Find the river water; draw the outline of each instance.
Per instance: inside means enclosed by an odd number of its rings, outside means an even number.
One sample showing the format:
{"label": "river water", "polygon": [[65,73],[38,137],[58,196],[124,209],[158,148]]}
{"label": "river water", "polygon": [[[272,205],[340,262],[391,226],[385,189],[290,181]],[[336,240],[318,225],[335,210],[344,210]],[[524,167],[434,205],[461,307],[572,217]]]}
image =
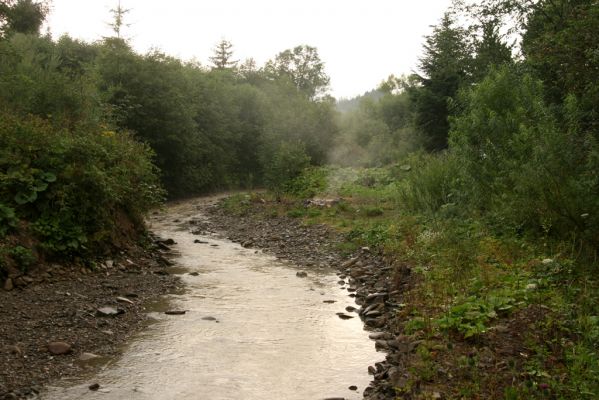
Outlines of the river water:
{"label": "river water", "polygon": [[[151,229],[163,238],[171,238],[176,241],[174,262],[186,287],[185,293],[170,296],[150,307],[149,317],[155,321],[127,345],[121,357],[104,365],[98,374],[80,382],[63,382],[63,387],[54,387],[44,394],[44,399],[166,400],[170,399],[241,400],[273,399],[304,400],[334,397],[359,400],[370,379],[366,368],[383,357],[375,352],[374,345],[356,314],[354,319],[342,320],[335,314],[356,303],[339,286],[334,271],[308,271],[308,278],[296,277],[297,268],[258,251],[249,249],[212,234],[193,235],[184,223],[191,218],[201,218],[201,199],[169,206],[165,213],[152,217]],[[186,310],[186,315],[165,315],[166,309]],[[90,391],[87,386],[95,381],[101,385],[99,391]],[[349,390],[354,384],[359,390]],[[196,239],[206,243],[194,243]]]}

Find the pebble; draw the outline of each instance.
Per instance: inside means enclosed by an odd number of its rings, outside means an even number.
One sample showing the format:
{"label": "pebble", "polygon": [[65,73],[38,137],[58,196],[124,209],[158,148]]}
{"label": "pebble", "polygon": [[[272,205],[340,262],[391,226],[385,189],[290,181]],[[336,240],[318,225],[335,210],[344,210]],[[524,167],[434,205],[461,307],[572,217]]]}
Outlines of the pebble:
{"label": "pebble", "polygon": [[124,297],[116,297],[117,302],[125,303],[130,304],[134,304],[134,302]]}
{"label": "pebble", "polygon": [[4,285],[4,290],[9,291],[13,290],[14,286],[13,282],[11,278],[7,278]]}
{"label": "pebble", "polygon": [[93,391],[97,391],[100,387],[101,386],[97,383],[94,383],[88,386],[89,390]]}
{"label": "pebble", "polygon": [[297,277],[303,278],[308,276],[307,272],[303,271],[298,271],[296,274]]}
{"label": "pebble", "polygon": [[350,390],[355,391],[359,388],[356,387],[358,386],[352,385],[347,388]]}
{"label": "pebble", "polygon": [[340,317],[338,318],[345,319],[350,319],[355,317],[342,313],[338,313],[336,314]]}
{"label": "pebble", "polygon": [[82,361],[87,361],[95,359],[100,358],[100,356],[92,353],[83,353],[79,356],[79,360]]}
{"label": "pebble", "polygon": [[202,320],[212,321],[216,321],[217,319],[215,317],[209,316],[205,316],[207,317],[202,317]]}
{"label": "pebble", "polygon": [[117,309],[113,307],[100,307],[102,308],[97,309],[96,313],[98,316],[105,317],[113,317],[124,313],[125,311],[121,309]]}
{"label": "pebble", "polygon": [[336,300],[324,300],[323,303],[332,304],[336,302]]}
{"label": "pebble", "polygon": [[163,312],[167,315],[182,315],[186,314],[187,311],[185,310],[170,310]]}
{"label": "pebble", "polygon": [[61,342],[59,341],[57,342],[52,342],[48,343],[47,347],[49,352],[54,355],[61,355],[66,354],[70,352],[72,347],[71,345],[65,342]]}
{"label": "pebble", "polygon": [[20,356],[22,355],[22,351],[20,347],[16,345],[9,345],[5,347],[5,349],[8,353],[13,354]]}

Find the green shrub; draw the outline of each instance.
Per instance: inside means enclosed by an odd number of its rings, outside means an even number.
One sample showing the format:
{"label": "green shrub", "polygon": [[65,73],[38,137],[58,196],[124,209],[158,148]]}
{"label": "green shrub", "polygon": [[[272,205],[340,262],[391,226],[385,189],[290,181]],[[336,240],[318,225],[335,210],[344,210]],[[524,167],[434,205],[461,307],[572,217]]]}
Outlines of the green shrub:
{"label": "green shrub", "polygon": [[6,206],[0,203],[0,237],[4,235],[11,229],[16,227],[18,220],[16,216],[15,211],[13,208]]}
{"label": "green shrub", "polygon": [[411,167],[404,179],[398,184],[398,197],[399,207],[411,211],[428,214],[435,214],[446,211],[459,200],[461,184],[461,170],[459,161],[453,156],[447,153],[417,156],[410,160]]}
{"label": "green shrub", "polygon": [[279,197],[286,189],[293,179],[298,177],[309,164],[310,160],[309,156],[306,154],[304,146],[299,142],[296,143],[282,142],[276,148],[267,162],[265,167],[264,178],[267,187],[275,193]]}
{"label": "green shrub", "polygon": [[329,169],[320,167],[319,168],[313,167],[305,169],[301,174],[290,181],[285,186],[285,191],[301,198],[310,198],[325,190],[327,183],[327,178],[329,173]]}
{"label": "green shrub", "polygon": [[71,254],[83,252],[90,247],[107,244],[112,236],[119,231],[119,214],[123,213],[139,226],[146,211],[161,200],[161,191],[157,185],[157,174],[151,162],[152,154],[146,146],[136,142],[126,132],[116,132],[100,127],[74,130],[58,129],[42,119],[30,116],[24,118],[0,112],[0,219],[15,227],[18,219],[25,221],[37,236],[44,248],[52,254]]}
{"label": "green shrub", "polygon": [[563,110],[569,126],[558,126],[550,109],[544,104],[542,83],[511,68],[505,67],[492,73],[477,86],[463,95],[465,106],[464,113],[453,120],[450,141],[452,154],[464,169],[466,194],[470,203],[490,218],[496,226],[504,226],[513,231],[523,229],[562,239],[576,238],[593,245],[599,243],[599,176],[596,172],[599,166],[599,146],[594,136],[580,131],[578,107],[573,97],[567,100]]}

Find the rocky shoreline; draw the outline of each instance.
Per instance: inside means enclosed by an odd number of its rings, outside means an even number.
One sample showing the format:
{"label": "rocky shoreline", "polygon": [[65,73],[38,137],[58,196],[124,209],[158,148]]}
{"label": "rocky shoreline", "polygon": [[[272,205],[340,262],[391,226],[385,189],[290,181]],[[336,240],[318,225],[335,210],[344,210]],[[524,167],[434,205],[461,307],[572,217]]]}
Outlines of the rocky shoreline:
{"label": "rocky shoreline", "polygon": [[290,261],[308,271],[315,268],[335,268],[340,279],[339,284],[348,291],[348,295],[354,298],[360,308],[347,310],[349,314],[358,313],[378,350],[386,353],[385,360],[370,366],[365,366],[373,377],[370,386],[364,390],[364,398],[371,400],[396,399],[395,387],[401,387],[407,378],[405,374],[404,356],[414,351],[421,341],[419,337],[400,335],[396,320],[396,314],[402,306],[402,295],[410,284],[410,270],[406,268],[396,268],[391,265],[391,261],[371,249],[364,247],[349,255],[343,253],[341,245],[346,241],[343,236],[325,225],[304,225],[297,219],[284,216],[272,216],[266,203],[252,203],[250,210],[240,215],[231,214],[218,205],[210,207],[207,211],[210,217],[206,226],[196,226],[198,233],[209,230],[220,232],[230,240],[240,243],[245,247],[260,249],[281,259]]}
{"label": "rocky shoreline", "polygon": [[[64,378],[84,376],[120,353],[123,346],[130,337],[147,325],[147,311],[144,305],[162,295],[176,291],[180,288],[179,280],[168,272],[169,261],[165,256],[168,252],[168,245],[155,238],[152,248],[131,247],[116,257],[99,262],[93,270],[85,266],[51,264],[38,267],[34,272],[11,277],[4,282],[4,290],[0,290],[0,399],[36,398],[42,387],[47,384],[53,384]],[[95,385],[90,381],[90,390]]]}

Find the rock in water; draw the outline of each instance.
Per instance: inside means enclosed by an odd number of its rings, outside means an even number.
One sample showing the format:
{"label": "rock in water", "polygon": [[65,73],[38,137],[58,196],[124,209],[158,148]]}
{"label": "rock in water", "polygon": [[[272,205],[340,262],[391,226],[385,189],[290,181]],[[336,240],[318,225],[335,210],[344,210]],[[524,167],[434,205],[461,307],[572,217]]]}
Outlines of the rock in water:
{"label": "rock in water", "polygon": [[340,317],[338,318],[345,319],[350,319],[355,317],[342,313],[338,313],[336,314]]}
{"label": "rock in water", "polygon": [[186,312],[186,310],[168,310],[170,311],[165,311],[165,314],[168,315],[184,315]]}
{"label": "rock in water", "polygon": [[89,388],[89,390],[93,391],[97,391],[100,387],[101,386],[97,383],[95,383],[91,384],[88,388]]}
{"label": "rock in water", "polygon": [[308,276],[308,274],[304,271],[298,271],[296,274],[297,277],[303,278]]}
{"label": "rock in water", "polygon": [[47,347],[49,352],[54,355],[61,355],[69,353],[71,350],[71,345],[65,342],[50,342]]}

